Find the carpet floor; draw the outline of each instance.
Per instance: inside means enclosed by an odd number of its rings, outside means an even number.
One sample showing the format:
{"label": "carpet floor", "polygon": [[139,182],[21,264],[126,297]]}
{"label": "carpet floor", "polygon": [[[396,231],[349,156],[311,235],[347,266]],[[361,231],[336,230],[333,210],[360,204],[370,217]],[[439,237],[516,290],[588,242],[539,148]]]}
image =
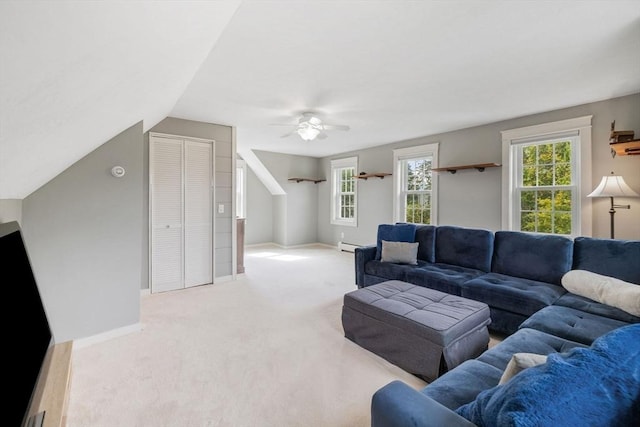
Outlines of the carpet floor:
{"label": "carpet floor", "polygon": [[245,259],[246,274],[236,281],[144,296],[141,301],[141,331],[74,350],[67,427],[165,426],[170,427],[242,426],[370,426],[370,399],[375,390],[397,378],[416,388],[423,388],[425,383],[344,338],[340,319],[343,294],[355,289],[353,254],[319,246],[285,250],[272,246],[247,248]]}

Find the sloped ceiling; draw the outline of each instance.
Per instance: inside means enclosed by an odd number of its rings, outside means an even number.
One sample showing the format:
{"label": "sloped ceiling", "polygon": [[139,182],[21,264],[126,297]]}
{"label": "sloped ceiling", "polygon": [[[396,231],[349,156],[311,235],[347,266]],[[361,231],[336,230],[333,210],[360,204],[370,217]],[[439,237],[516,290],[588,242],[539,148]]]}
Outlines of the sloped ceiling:
{"label": "sloped ceiling", "polygon": [[0,199],[25,197],[75,162],[128,127],[142,120],[146,130],[167,116],[207,56],[239,5],[239,1],[201,2],[139,1],[0,1]]}
{"label": "sloped ceiling", "polygon": [[[22,198],[126,127],[142,119],[147,130],[167,115],[236,126],[239,148],[322,156],[640,92],[640,1],[480,1],[309,1],[177,2],[0,2],[0,198]],[[296,136],[280,138],[287,130],[270,124],[295,122],[303,111],[317,111],[327,122],[352,126],[349,132],[331,132],[326,140],[305,142]]]}

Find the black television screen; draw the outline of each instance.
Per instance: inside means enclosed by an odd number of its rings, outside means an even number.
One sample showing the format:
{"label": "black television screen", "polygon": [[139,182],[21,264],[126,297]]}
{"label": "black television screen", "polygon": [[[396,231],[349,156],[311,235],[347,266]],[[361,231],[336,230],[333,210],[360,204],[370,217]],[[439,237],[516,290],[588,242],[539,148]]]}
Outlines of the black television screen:
{"label": "black television screen", "polygon": [[5,347],[12,349],[4,353],[9,360],[6,366],[12,372],[3,379],[9,386],[5,388],[9,393],[10,398],[2,417],[2,425],[19,427],[25,425],[30,407],[46,355],[53,343],[53,339],[48,320],[33,273],[20,228],[17,222],[0,224],[0,275],[5,296],[4,301],[4,315],[7,319],[3,329],[6,334]]}

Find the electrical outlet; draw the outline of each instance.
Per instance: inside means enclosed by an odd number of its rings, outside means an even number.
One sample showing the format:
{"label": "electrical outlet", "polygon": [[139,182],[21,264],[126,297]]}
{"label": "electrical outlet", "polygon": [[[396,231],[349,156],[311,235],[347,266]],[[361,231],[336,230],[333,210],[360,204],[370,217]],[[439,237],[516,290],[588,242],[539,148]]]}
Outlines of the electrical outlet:
{"label": "electrical outlet", "polygon": [[340,235],[341,239],[344,239],[344,232],[341,232]]}
{"label": "electrical outlet", "polygon": [[224,204],[219,204],[218,207],[218,212],[219,214],[223,214],[224,212]]}

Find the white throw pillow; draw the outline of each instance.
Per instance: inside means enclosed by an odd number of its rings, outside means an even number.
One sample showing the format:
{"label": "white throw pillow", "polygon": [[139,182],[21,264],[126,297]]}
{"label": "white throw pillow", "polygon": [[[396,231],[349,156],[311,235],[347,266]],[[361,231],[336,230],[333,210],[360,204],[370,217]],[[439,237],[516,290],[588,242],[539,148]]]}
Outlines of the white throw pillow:
{"label": "white throw pillow", "polygon": [[417,265],[417,260],[418,242],[413,243],[389,241],[382,240],[381,261],[384,262]]}
{"label": "white throw pillow", "polygon": [[564,288],[573,293],[593,300],[608,305],[615,307],[635,316],[640,316],[640,285],[627,282],[611,277],[583,270],[571,270],[564,275],[562,279],[562,284]]}
{"label": "white throw pillow", "polygon": [[499,381],[499,385],[502,385],[510,380],[514,376],[523,370],[527,368],[543,364],[547,362],[547,356],[533,353],[514,353]]}

